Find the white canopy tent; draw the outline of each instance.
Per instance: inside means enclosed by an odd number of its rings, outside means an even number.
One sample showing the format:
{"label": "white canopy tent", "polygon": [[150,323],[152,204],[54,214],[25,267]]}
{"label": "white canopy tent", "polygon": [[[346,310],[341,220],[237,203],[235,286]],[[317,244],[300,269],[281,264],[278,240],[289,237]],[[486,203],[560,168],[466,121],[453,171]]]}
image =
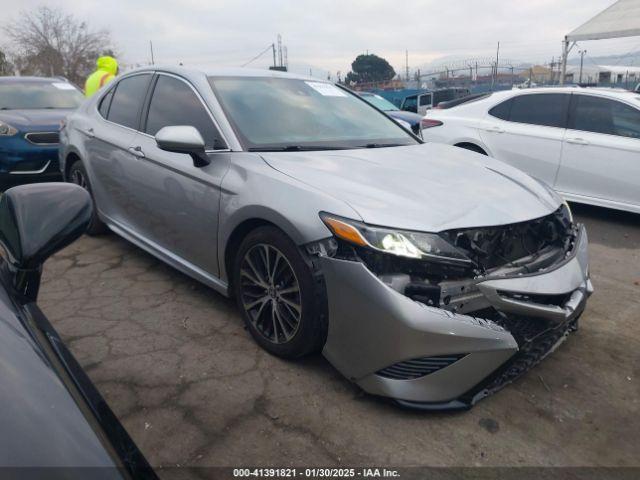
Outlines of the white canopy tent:
{"label": "white canopy tent", "polygon": [[560,82],[564,83],[566,73],[567,59],[569,53],[577,41],[594,40],[617,38],[636,36],[640,36],[640,0],[618,0],[618,1],[594,17],[565,36],[563,44],[562,71]]}

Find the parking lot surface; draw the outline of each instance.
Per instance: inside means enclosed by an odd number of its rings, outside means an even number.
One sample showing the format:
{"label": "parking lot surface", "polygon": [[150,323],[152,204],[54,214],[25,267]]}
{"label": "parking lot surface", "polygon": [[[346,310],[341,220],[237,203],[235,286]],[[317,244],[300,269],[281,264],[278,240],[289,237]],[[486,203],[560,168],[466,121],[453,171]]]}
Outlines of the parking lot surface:
{"label": "parking lot surface", "polygon": [[251,339],[231,301],[169,267],[114,234],[94,238],[84,237],[46,263],[39,304],[154,467],[185,466],[329,466],[346,465],[521,466],[638,466],[640,438],[640,216],[602,209],[574,206],[576,217],[587,224],[590,239],[591,273],[595,289],[578,330],[559,349],[521,379],[466,412],[445,414],[408,411],[363,393],[344,378],[319,354],[296,362],[280,360],[262,351]]}

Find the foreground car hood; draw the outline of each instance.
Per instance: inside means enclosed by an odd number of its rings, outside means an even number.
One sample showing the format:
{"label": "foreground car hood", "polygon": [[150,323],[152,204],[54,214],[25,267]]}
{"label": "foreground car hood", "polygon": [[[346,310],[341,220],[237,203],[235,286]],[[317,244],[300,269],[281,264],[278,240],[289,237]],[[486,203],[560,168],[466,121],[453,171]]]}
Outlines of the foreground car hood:
{"label": "foreground car hood", "polygon": [[283,173],[348,203],[366,223],[411,230],[436,232],[454,228],[501,225],[539,218],[552,212],[559,207],[561,201],[557,195],[537,181],[516,169],[494,159],[455,147],[432,143],[414,146],[336,151],[302,152],[264,152],[260,154],[270,166]]}

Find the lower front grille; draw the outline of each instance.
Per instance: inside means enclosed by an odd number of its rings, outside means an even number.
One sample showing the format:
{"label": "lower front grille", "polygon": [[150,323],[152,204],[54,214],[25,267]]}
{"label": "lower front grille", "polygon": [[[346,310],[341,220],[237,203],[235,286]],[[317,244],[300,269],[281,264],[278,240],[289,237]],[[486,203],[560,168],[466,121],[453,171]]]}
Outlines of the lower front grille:
{"label": "lower front grille", "polygon": [[457,355],[435,356],[418,358],[397,363],[376,372],[377,375],[390,379],[403,380],[409,380],[419,378],[433,373],[454,363],[465,356],[464,354]]}
{"label": "lower front grille", "polygon": [[510,384],[543,360],[548,355],[572,332],[577,330],[578,320],[579,316],[560,325],[554,325],[548,322],[537,319],[524,318],[506,319],[502,322],[498,321],[499,324],[510,331],[518,343],[519,351],[513,356],[497,371],[465,396],[464,402],[470,405]]}
{"label": "lower front grille", "polygon": [[25,139],[33,144],[40,145],[54,145],[59,143],[59,132],[30,132],[25,135]]}

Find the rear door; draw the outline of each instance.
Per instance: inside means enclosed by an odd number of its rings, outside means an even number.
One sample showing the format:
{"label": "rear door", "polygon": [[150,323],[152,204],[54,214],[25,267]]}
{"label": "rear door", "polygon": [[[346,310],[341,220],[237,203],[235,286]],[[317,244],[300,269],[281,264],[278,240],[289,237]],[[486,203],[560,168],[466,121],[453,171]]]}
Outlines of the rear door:
{"label": "rear door", "polygon": [[[133,147],[138,156],[134,171],[125,178],[128,183],[127,190],[134,193],[136,207],[133,220],[137,232],[157,247],[165,249],[210,274],[218,275],[217,250],[217,232],[221,181],[229,167],[229,153],[211,113],[194,87],[183,78],[167,74],[158,74],[146,111],[142,131],[133,140]],[[158,148],[154,136],[163,126],[188,125],[195,127],[202,135],[211,164],[196,168],[190,155],[164,151]]]}
{"label": "rear door", "polygon": [[640,110],[628,103],[587,93],[575,93],[572,98],[569,123],[564,142],[561,165],[555,187],[560,192],[592,198],[640,206]]}
{"label": "rear door", "polygon": [[143,103],[152,76],[151,73],[142,73],[120,79],[103,97],[98,104],[98,115],[91,125],[79,126],[86,137],[87,163],[93,193],[102,214],[119,223],[128,224],[133,207],[131,193],[127,188],[125,177],[129,165],[137,160],[131,153],[130,148],[138,127]]}
{"label": "rear door", "polygon": [[480,131],[481,138],[494,157],[518,168],[550,185],[554,184],[559,166],[570,97],[568,93],[528,93],[515,96],[493,107],[486,116]]}

